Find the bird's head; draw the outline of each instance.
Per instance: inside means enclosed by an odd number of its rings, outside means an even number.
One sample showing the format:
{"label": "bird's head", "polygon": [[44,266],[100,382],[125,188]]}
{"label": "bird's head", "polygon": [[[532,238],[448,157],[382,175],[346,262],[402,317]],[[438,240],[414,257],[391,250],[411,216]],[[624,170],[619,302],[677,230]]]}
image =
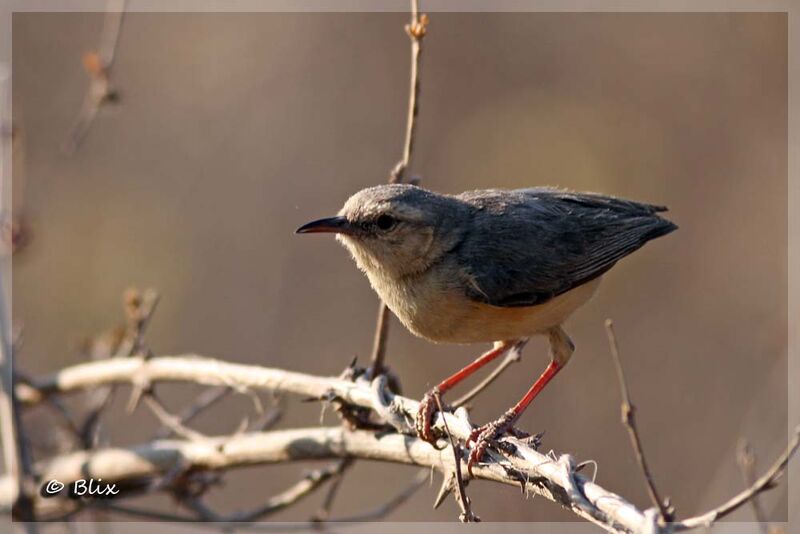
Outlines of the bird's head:
{"label": "bird's head", "polygon": [[372,275],[382,274],[397,278],[424,271],[460,240],[463,233],[463,220],[467,215],[467,206],[454,198],[434,193],[413,185],[392,184],[372,187],[360,191],[349,198],[337,216],[313,221],[299,228],[295,233],[335,233],[337,238],[351,253],[360,269]]}

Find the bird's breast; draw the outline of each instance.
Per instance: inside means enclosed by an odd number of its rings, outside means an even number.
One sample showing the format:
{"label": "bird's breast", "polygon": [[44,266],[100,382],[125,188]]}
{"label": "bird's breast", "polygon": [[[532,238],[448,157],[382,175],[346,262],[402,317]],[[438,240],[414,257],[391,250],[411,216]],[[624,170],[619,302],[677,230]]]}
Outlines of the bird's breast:
{"label": "bird's breast", "polygon": [[523,307],[499,307],[475,301],[469,298],[462,280],[453,279],[448,269],[433,269],[413,277],[394,279],[375,273],[368,273],[371,284],[382,299],[405,326],[416,335],[435,342],[448,343],[473,343],[524,338],[547,330],[562,323],[577,309],[591,298],[600,282],[598,278],[560,295],[540,305]]}

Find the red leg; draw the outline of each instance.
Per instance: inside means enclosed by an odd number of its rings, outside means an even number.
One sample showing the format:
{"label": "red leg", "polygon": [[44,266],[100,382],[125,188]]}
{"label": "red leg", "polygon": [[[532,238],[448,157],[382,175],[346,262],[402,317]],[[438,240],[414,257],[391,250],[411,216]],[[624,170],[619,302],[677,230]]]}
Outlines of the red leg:
{"label": "red leg", "polygon": [[549,365],[519,402],[511,408],[497,420],[475,429],[467,441],[467,445],[473,440],[475,445],[470,452],[467,465],[469,474],[472,475],[472,467],[483,455],[491,441],[511,430],[515,422],[545,386],[558,372],[563,366],[554,360]]}
{"label": "red leg", "polygon": [[467,445],[473,440],[475,444],[470,453],[467,466],[471,476],[472,472],[472,465],[479,461],[491,441],[511,430],[516,421],[534,399],[563,367],[569,359],[574,349],[572,342],[561,328],[557,327],[549,332],[552,360],[544,371],[522,398],[522,399],[497,420],[476,429],[467,441]]}
{"label": "red leg", "polygon": [[470,364],[441,382],[424,396],[420,404],[415,426],[418,434],[422,439],[435,444],[436,438],[431,431],[431,422],[433,414],[437,408],[435,396],[443,394],[487,364],[504,354],[514,346],[515,342],[502,341],[496,343],[494,347],[483,354]]}
{"label": "red leg", "polygon": [[443,394],[487,364],[504,354],[512,347],[513,343],[504,341],[496,343],[494,347],[480,356],[474,361],[451,376],[439,383],[436,388],[440,394]]}
{"label": "red leg", "polygon": [[512,424],[521,415],[534,399],[543,389],[546,385],[558,372],[563,367],[556,361],[551,361],[549,365],[524,396],[510,411],[513,415]]}

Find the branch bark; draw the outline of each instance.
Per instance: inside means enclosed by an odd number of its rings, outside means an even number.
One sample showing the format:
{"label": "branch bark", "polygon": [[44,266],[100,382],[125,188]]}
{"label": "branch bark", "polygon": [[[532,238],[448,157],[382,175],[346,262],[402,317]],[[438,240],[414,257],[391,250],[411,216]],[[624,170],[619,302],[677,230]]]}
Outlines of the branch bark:
{"label": "branch bark", "polygon": [[[411,424],[419,402],[391,393],[386,387],[387,379],[384,374],[369,382],[363,378],[350,381],[335,377],[323,377],[265,367],[230,363],[194,355],[179,356],[114,358],[68,367],[43,379],[15,385],[19,400],[29,406],[44,401],[51,395],[72,393],[107,384],[154,384],[158,382],[189,382],[211,386],[226,386],[242,392],[266,390],[328,400],[370,411],[371,423],[390,432],[352,431],[342,428],[315,428],[241,434],[192,440],[162,440],[130,448],[114,448],[72,453],[35,465],[35,473],[44,481],[54,478],[65,481],[92,476],[110,481],[123,480],[132,482],[190,468],[215,471],[257,464],[336,458],[354,458],[417,465],[435,469],[449,478],[455,471],[453,447],[438,450],[417,438]],[[695,517],[661,525],[657,508],[641,511],[629,502],[578,473],[577,464],[570,455],[542,455],[524,441],[511,437],[501,438],[502,446],[488,451],[486,462],[474,468],[475,478],[519,486],[563,506],[578,516],[610,532],[631,532],[666,533],[708,526],[748,502],[756,495],[773,487],[800,444],[799,426],[786,450],[767,472],[749,488],[713,510]],[[468,419],[466,409],[460,408],[454,412],[437,413],[433,425],[441,430],[447,427],[454,438],[465,441],[474,427]],[[7,476],[0,479],[0,512],[9,511],[16,488],[14,478]],[[41,499],[35,499],[37,509],[43,505]]]}
{"label": "branch bark", "polygon": [[[139,484],[145,479],[155,478],[175,470],[223,470],[254,465],[340,458],[356,458],[422,466],[446,473],[452,469],[452,453],[447,449],[439,451],[419,439],[399,434],[387,434],[380,437],[370,431],[348,431],[340,427],[330,428],[309,428],[218,437],[199,442],[164,440],[129,448],[113,448],[78,452],[59,457],[37,466],[43,480],[56,479],[65,483],[90,477],[120,484]],[[473,469],[477,478],[518,486],[522,483],[498,465],[493,463]],[[37,498],[34,502],[43,518],[55,512],[64,502],[57,498],[45,499]],[[5,511],[8,504],[10,478],[0,479],[0,510]],[[532,477],[522,485],[538,493],[546,492],[544,483]],[[611,531],[629,531],[623,526],[600,525]],[[594,522],[600,524],[596,519],[588,516]]]}
{"label": "branch bark", "polygon": [[[407,434],[389,434],[379,438],[368,432],[348,433],[340,429],[312,429],[254,434],[197,441],[161,441],[131,449],[112,449],[74,454],[37,468],[44,480],[55,473],[50,469],[68,469],[59,475],[81,475],[80,467],[108,469],[101,478],[112,480],[119,476],[152,476],[169,468],[182,457],[207,469],[219,469],[255,463],[337,457],[351,457],[422,465],[442,471],[446,475],[454,471],[453,453],[450,447],[441,452],[415,438],[410,422],[418,409],[418,402],[386,391],[384,377],[371,383],[361,380],[353,382],[333,377],[322,377],[257,366],[230,363],[194,355],[179,356],[114,358],[66,368],[29,386],[20,384],[17,389],[21,401],[32,404],[43,401],[48,395],[70,393],[105,384],[130,384],[166,382],[191,382],[211,386],[226,386],[239,390],[268,390],[317,398],[335,398],[340,402],[369,409],[375,417]],[[514,454],[490,451],[488,461],[475,470],[476,477],[520,486],[566,507],[579,516],[613,532],[639,532],[655,520],[625,500],[575,472],[575,461],[568,455],[555,458],[540,454],[521,440],[503,437]],[[453,413],[438,414],[433,424],[443,430],[445,418],[453,438],[466,440],[473,428],[463,409]],[[8,482],[1,480],[0,504]],[[213,445],[222,445],[222,453]],[[112,471],[124,467],[124,473]]]}

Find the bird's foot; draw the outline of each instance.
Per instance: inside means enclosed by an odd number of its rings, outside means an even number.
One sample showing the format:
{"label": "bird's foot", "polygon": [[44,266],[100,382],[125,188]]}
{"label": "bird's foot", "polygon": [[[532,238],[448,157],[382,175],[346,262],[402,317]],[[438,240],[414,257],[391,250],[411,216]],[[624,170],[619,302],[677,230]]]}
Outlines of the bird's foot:
{"label": "bird's foot", "polygon": [[435,447],[437,439],[432,427],[433,416],[438,409],[438,406],[441,402],[441,394],[438,388],[434,388],[425,394],[419,405],[415,420],[415,428],[418,435],[421,439],[429,443]]}
{"label": "bird's foot", "polygon": [[[513,450],[506,450],[506,446],[496,440],[507,433],[519,438],[529,437],[529,435],[513,428],[513,424],[516,419],[518,414],[511,409],[498,419],[474,429],[467,440],[467,445],[474,443],[469,455],[467,465],[467,469],[471,477],[473,464],[479,463],[489,445],[494,445],[506,452],[513,452]],[[513,445],[509,444],[507,446],[513,448]]]}

